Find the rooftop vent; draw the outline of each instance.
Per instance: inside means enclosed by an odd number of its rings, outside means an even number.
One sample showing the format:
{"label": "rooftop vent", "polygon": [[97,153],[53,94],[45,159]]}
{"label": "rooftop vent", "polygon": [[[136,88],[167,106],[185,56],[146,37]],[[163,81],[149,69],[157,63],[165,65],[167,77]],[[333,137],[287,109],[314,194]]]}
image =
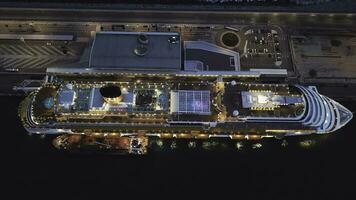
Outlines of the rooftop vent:
{"label": "rooftop vent", "polygon": [[147,54],[148,50],[148,46],[146,45],[138,45],[134,50],[134,54],[138,56],[143,56]]}
{"label": "rooftop vent", "polygon": [[144,34],[140,34],[137,39],[139,44],[135,47],[133,51],[135,55],[139,56],[143,56],[147,54],[148,50],[148,48],[149,38]]}
{"label": "rooftop vent", "polygon": [[168,42],[174,44],[178,43],[178,37],[176,36],[171,36],[170,38],[169,36]]}
{"label": "rooftop vent", "polygon": [[146,44],[146,46],[149,42],[149,40],[147,36],[148,35],[143,34],[140,34],[138,37],[138,42],[141,44]]}

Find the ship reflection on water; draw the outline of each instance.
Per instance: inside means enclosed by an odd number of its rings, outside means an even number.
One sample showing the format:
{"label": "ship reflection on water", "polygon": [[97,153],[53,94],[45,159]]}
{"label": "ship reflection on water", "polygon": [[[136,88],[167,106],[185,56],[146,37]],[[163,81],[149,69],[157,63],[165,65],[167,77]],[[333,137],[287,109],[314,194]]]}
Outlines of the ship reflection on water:
{"label": "ship reflection on water", "polygon": [[[188,140],[184,139],[170,139],[150,138],[148,142],[147,149],[147,154],[172,154],[172,156],[176,154],[200,154],[218,153],[225,154],[223,153],[234,154],[260,152],[269,152],[295,150],[316,150],[321,147],[326,143],[332,142],[333,138],[328,135],[311,135],[309,136],[304,136],[290,137],[279,140],[272,138],[267,138],[259,140],[238,140],[236,141],[228,139],[216,138],[207,140],[197,139]],[[99,150],[91,151],[86,150],[82,151],[67,149],[61,149],[60,152],[67,152],[77,154],[101,154],[122,155],[126,155],[126,153],[121,151],[109,151],[99,148]],[[30,137],[41,142],[47,142],[50,149],[55,138],[54,136],[48,136],[30,135]],[[345,134],[344,132],[339,134]]]}
{"label": "ship reflection on water", "polygon": [[149,143],[148,150],[151,153],[191,153],[198,152],[202,153],[213,152],[228,152],[232,153],[235,152],[237,153],[242,152],[272,150],[270,149],[278,150],[282,150],[290,148],[297,149],[307,149],[311,150],[314,148],[318,148],[318,146],[327,141],[329,137],[325,135],[317,135],[313,136],[303,136],[278,140],[271,138],[272,139],[254,140],[236,141],[225,139],[194,140],[184,140],[164,139],[166,140],[158,139],[151,139]]}
{"label": "ship reflection on water", "polygon": [[[139,154],[146,154],[147,152],[150,154],[177,154],[184,153],[182,154],[192,153],[190,154],[215,152],[220,153],[238,153],[276,151],[284,151],[290,149],[296,150],[301,149],[311,150],[316,149],[331,140],[333,140],[328,134],[325,135],[314,135],[304,136],[288,137],[283,139],[277,140],[273,138],[268,138],[256,140],[235,140],[220,138],[200,139],[193,139],[189,140],[185,139],[163,139],[156,137],[149,138],[146,142],[147,148],[146,152]],[[106,149],[104,144],[103,148],[98,148],[97,144],[99,140],[95,140],[95,146],[91,148],[90,144],[86,149],[83,144],[79,149],[62,148],[58,148],[56,143],[61,136],[57,137],[32,135],[31,137],[39,138],[39,140],[44,139],[48,141],[48,143],[53,143],[55,147],[61,151],[65,151],[77,154],[101,154],[124,155],[130,154],[126,151],[129,141],[129,137],[122,137],[126,141],[121,141],[119,145],[115,149],[111,148]],[[101,138],[100,141],[102,142],[111,138]],[[82,137],[79,135],[73,135],[73,137]],[[113,145],[111,139],[111,143],[106,145]]]}

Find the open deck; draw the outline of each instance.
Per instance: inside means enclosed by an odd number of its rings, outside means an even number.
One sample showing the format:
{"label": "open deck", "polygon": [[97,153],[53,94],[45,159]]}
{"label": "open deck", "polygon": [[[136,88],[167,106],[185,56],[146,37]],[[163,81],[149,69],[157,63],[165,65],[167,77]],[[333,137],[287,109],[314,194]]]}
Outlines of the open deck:
{"label": "open deck", "polygon": [[340,104],[318,93],[315,87],[309,87],[267,82],[258,77],[244,74],[224,74],[188,73],[184,74],[168,73],[164,74],[158,73],[151,74],[135,72],[134,74],[100,75],[81,74],[75,76],[71,74],[58,74],[39,89],[27,97],[20,110],[20,116],[25,126],[30,133],[59,134],[78,134],[95,132],[104,134],[109,133],[121,136],[130,135],[164,136],[189,138],[194,137],[202,138],[217,137],[243,138],[249,135],[258,135],[258,137],[271,137],[317,133],[322,134],[332,132],[340,128],[352,119],[352,113]]}

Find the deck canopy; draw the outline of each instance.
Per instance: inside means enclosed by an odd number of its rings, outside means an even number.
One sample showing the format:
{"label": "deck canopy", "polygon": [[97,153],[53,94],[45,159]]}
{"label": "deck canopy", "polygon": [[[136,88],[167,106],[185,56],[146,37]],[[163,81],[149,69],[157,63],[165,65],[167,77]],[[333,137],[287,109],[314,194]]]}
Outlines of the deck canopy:
{"label": "deck canopy", "polygon": [[210,91],[208,90],[180,90],[176,91],[172,91],[171,94],[171,113],[190,114],[208,115],[211,113],[210,110]]}

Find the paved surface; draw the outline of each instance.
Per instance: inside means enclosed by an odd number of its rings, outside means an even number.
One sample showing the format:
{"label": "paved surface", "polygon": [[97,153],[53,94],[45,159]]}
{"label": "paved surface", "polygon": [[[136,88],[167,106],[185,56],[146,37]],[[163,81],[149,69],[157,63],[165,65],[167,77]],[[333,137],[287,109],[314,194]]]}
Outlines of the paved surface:
{"label": "paved surface", "polygon": [[255,26],[247,26],[242,29],[240,34],[240,44],[237,51],[241,52],[241,63],[242,69],[256,68],[269,69],[287,69],[290,75],[294,75],[294,69],[291,61],[290,54],[289,46],[288,42],[287,35],[281,27],[273,25],[259,25]]}
{"label": "paved surface", "polygon": [[79,62],[84,50],[88,45],[90,41],[92,32],[96,30],[96,25],[68,23],[67,24],[38,22],[36,23],[27,23],[12,21],[0,21],[0,34],[7,35],[11,34],[20,36],[29,34],[34,35],[72,35],[75,39],[71,41],[35,40],[24,40],[4,39],[0,40],[0,72],[3,71],[17,70],[21,72],[45,72],[46,67],[57,66],[66,66]]}
{"label": "paved surface", "polygon": [[75,45],[54,44],[50,43],[38,42],[26,42],[22,44],[18,42],[11,41],[7,43],[3,42],[0,43],[0,65],[3,70],[17,69],[21,71],[38,71],[48,67],[60,65],[66,65],[80,61],[79,60],[82,52],[83,47]]}
{"label": "paved surface", "polygon": [[330,81],[342,83],[352,82],[356,83],[356,32],[354,31],[341,29],[333,30],[304,30],[296,30],[292,35],[291,44],[294,62],[299,73],[301,81],[306,82],[317,82],[324,83]]}
{"label": "paved surface", "polygon": [[32,21],[36,20],[49,21],[67,21],[90,22],[108,22],[141,23],[188,23],[192,24],[196,23],[204,24],[208,23],[213,24],[242,24],[269,23],[282,25],[307,26],[323,26],[327,25],[332,26],[353,26],[356,16],[347,14],[321,14],[299,13],[277,13],[237,12],[191,11],[173,11],[167,10],[161,11],[139,10],[116,10],[72,9],[46,9],[30,8],[26,9],[20,8],[0,8],[0,18],[4,20],[27,20]]}

